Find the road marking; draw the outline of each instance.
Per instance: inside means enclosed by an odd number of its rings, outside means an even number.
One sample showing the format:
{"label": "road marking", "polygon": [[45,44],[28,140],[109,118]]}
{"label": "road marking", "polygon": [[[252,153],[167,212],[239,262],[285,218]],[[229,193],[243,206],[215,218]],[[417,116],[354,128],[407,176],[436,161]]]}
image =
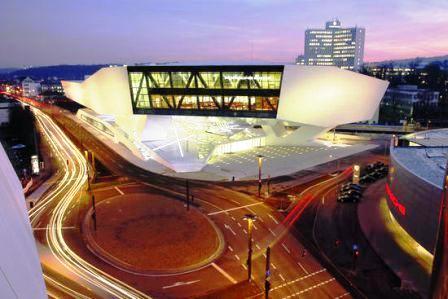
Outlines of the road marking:
{"label": "road marking", "polygon": [[247,266],[245,264],[241,264],[244,269],[247,270]]}
{"label": "road marking", "polygon": [[231,215],[231,219],[235,221],[236,221],[236,218],[232,216]]}
{"label": "road marking", "polygon": [[239,256],[235,254],[236,255],[234,255],[237,260],[240,261],[240,260]]}
{"label": "road marking", "polygon": [[347,292],[334,298],[335,299],[339,299],[349,295],[351,294],[348,292]]}
{"label": "road marking", "polygon": [[171,285],[161,287],[164,289],[172,288],[180,286],[193,284],[198,282],[201,280],[193,280],[195,281],[181,282],[177,282]]}
{"label": "road marking", "polygon": [[306,274],[310,274],[309,273],[299,261],[298,264],[301,268]]}
{"label": "road marking", "polygon": [[231,282],[234,284],[238,283],[237,282],[236,280],[220,267],[214,263],[210,264],[219,272]]}
{"label": "road marking", "polygon": [[228,248],[232,253],[234,251],[232,247],[229,245]]}
{"label": "road marking", "polygon": [[282,246],[289,255],[291,253],[288,247],[283,243],[282,242]]}
{"label": "road marking", "polygon": [[242,227],[242,226],[238,221],[237,225],[240,227]]}
{"label": "road marking", "polygon": [[258,216],[257,218],[257,222],[258,221],[264,222],[263,218],[260,216]]}
{"label": "road marking", "polygon": [[247,232],[244,228],[243,230],[244,234],[247,234]]}
{"label": "road marking", "polygon": [[298,292],[297,292],[285,297],[283,297],[283,299],[295,297],[300,295],[304,293],[319,287],[323,285],[327,284],[335,280],[335,278],[332,278],[325,281],[321,282],[320,283],[310,287],[302,290]]}
{"label": "road marking", "polygon": [[277,268],[272,262],[271,265],[273,268],[274,269],[276,270]]}
{"label": "road marking", "polygon": [[280,288],[287,286],[296,282],[301,281],[308,278],[316,275],[325,271],[326,271],[326,269],[323,269],[319,270],[310,274],[300,277],[296,279],[282,284],[275,287],[270,290],[273,291]]}
{"label": "road marking", "polygon": [[279,277],[283,280],[281,281],[285,281],[285,278],[281,275],[283,274],[279,274]]}
{"label": "road marking", "polygon": [[259,250],[261,250],[260,246],[257,244],[255,244],[255,247]]}
{"label": "road marking", "polygon": [[278,224],[278,221],[270,214],[267,215],[276,223],[274,224]]}
{"label": "road marking", "polygon": [[213,212],[208,214],[209,216],[214,215],[215,215],[226,212],[241,209],[252,206],[263,204],[263,202],[258,202],[260,203],[255,203],[243,206],[232,208],[226,210],[216,211],[218,212]]}
{"label": "road marking", "polygon": [[274,231],[273,232],[271,228],[267,229],[270,231],[272,235],[276,236],[276,233]]}
{"label": "road marking", "polygon": [[121,190],[116,186],[114,188],[118,193],[119,191],[120,195],[124,195],[124,192]]}
{"label": "road marking", "polygon": [[259,230],[258,229],[254,223],[252,224],[255,230]]}
{"label": "road marking", "polygon": [[234,232],[233,229],[228,225],[226,224],[224,225],[226,229],[230,230],[232,233],[232,234],[236,236],[235,230]]}

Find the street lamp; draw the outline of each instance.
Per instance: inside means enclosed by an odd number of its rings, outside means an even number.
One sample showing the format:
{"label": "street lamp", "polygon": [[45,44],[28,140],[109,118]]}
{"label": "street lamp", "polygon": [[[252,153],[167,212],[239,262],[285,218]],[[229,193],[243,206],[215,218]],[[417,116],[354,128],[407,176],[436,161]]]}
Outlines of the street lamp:
{"label": "street lamp", "polygon": [[263,156],[261,155],[257,155],[258,167],[258,194],[259,198],[261,196],[262,180],[262,168]]}
{"label": "street lamp", "polygon": [[247,260],[248,276],[248,281],[251,281],[252,265],[252,232],[253,222],[256,220],[257,216],[253,214],[247,214],[242,218],[248,222],[248,256]]}

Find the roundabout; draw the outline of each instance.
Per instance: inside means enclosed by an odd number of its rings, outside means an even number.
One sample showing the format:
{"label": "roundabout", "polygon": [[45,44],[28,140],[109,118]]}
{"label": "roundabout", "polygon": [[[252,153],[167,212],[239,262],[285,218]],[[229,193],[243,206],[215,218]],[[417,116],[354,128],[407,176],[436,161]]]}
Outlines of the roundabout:
{"label": "roundabout", "polygon": [[92,208],[87,214],[83,222],[83,237],[90,250],[101,259],[111,265],[124,271],[148,276],[180,274],[196,270],[208,265],[220,256],[224,247],[224,240],[221,232],[211,220],[197,209],[192,206],[188,212],[182,201],[168,199],[160,194],[149,194],[137,193],[117,196],[104,200],[96,205],[97,227],[95,231],[92,219]]}

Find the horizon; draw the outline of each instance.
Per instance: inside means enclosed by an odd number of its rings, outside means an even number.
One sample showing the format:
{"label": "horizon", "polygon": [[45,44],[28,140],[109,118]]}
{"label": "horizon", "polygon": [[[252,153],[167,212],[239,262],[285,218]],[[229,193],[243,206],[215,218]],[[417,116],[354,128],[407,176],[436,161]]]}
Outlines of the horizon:
{"label": "horizon", "polygon": [[337,3],[325,0],[321,1],[262,0],[196,1],[184,2],[178,1],[162,2],[137,0],[132,2],[118,1],[111,5],[105,0],[91,2],[83,0],[73,3],[50,0],[33,4],[19,0],[6,3],[0,14],[0,18],[5,24],[0,27],[0,68],[22,68],[26,66],[33,66],[108,64],[112,62],[129,65],[143,61],[152,62],[177,61],[183,62],[212,61],[216,60],[232,62],[247,61],[293,62],[298,54],[303,53],[304,31],[308,28],[323,28],[326,21],[337,18],[341,21],[343,27],[364,27],[366,31],[364,63],[448,55],[448,41],[445,37],[448,20],[445,16],[448,12],[448,4],[435,0],[429,0],[424,3],[415,0],[371,1],[342,0]]}

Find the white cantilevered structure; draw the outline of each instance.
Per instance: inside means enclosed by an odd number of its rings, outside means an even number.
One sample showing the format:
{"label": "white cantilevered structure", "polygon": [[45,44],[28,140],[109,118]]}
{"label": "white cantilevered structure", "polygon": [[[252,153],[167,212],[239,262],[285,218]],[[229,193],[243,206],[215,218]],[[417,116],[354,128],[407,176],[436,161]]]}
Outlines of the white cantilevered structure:
{"label": "white cantilevered structure", "polygon": [[388,82],[333,67],[289,65],[190,65],[171,64],[167,65],[136,66],[103,68],[82,82],[63,81],[62,85],[68,97],[89,109],[78,110],[78,117],[91,124],[117,142],[123,143],[134,153],[144,159],[153,159],[177,172],[189,172],[201,170],[213,155],[243,150],[254,146],[275,145],[306,145],[337,125],[368,120],[372,118],[388,86]]}
{"label": "white cantilevered structure", "polygon": [[26,207],[25,200],[21,186],[17,176],[2,146],[0,144],[0,191],[1,195],[0,206],[0,238],[1,242],[0,251],[0,298],[31,298],[42,299],[47,297],[42,271]]}

